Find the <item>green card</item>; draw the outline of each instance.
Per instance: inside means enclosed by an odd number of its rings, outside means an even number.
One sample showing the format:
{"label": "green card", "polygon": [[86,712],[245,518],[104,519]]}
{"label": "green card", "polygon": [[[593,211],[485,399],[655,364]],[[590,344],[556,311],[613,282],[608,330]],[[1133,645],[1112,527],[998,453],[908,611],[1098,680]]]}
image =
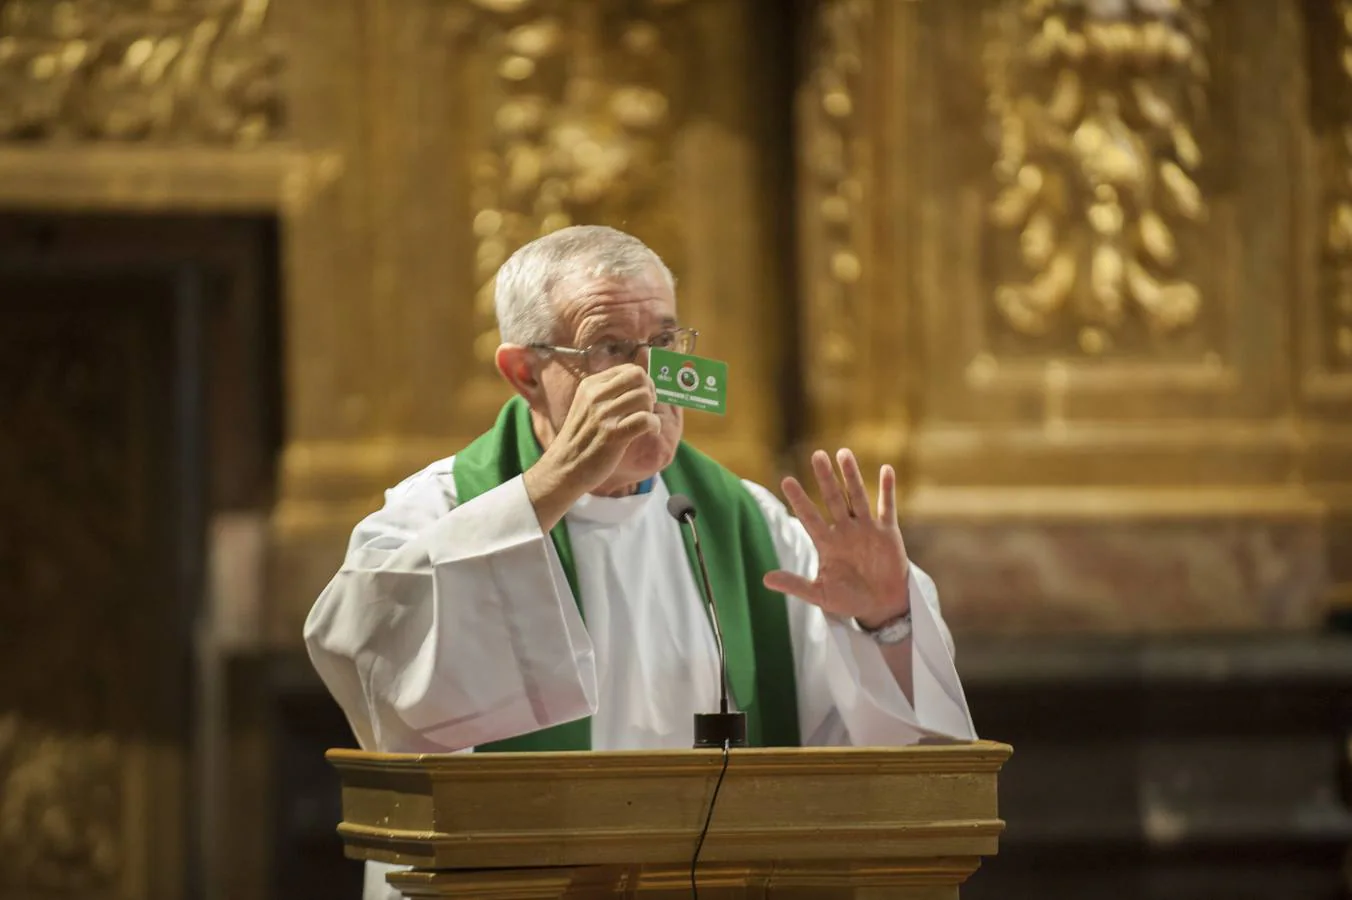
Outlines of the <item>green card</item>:
{"label": "green card", "polygon": [[724,415],[726,410],[727,363],[653,347],[650,352],[649,373],[656,387],[657,402]]}

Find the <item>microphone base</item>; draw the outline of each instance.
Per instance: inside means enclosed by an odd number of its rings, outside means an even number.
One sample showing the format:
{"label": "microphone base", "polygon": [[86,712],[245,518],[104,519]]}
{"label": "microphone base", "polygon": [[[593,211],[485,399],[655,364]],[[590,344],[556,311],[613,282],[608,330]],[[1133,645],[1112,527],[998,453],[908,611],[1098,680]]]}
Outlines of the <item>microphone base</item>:
{"label": "microphone base", "polygon": [[745,746],[747,733],[746,714],[742,712],[694,714],[695,749],[705,748],[740,747]]}

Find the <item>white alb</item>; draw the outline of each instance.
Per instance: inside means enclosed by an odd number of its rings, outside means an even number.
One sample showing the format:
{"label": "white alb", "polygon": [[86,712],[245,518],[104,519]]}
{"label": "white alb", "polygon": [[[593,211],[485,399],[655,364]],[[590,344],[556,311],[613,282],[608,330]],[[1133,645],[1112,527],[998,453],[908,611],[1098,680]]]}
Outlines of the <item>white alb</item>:
{"label": "white alb", "polygon": [[[313,665],[345,713],[362,749],[392,752],[451,752],[591,715],[593,750],[690,748],[693,715],[717,707],[717,669],[715,645],[678,525],[666,512],[667,490],[659,478],[650,493],[621,498],[584,497],[566,514],[587,623],[579,613],[550,537],[541,529],[519,476],[463,505],[457,505],[452,457],[435,463],[387,492],[385,505],[355,528],[343,566],[317,600],[303,631]],[[909,671],[893,672],[873,639],[801,599],[788,598],[801,735],[804,745],[905,745],[927,737],[976,738],[933,581],[913,563],[910,585],[913,627]],[[815,549],[803,527],[769,491],[745,481],[767,520],[782,567],[811,578],[818,564]],[[399,896],[383,882],[387,866],[368,865],[366,900]],[[900,685],[909,683],[913,704]]]}

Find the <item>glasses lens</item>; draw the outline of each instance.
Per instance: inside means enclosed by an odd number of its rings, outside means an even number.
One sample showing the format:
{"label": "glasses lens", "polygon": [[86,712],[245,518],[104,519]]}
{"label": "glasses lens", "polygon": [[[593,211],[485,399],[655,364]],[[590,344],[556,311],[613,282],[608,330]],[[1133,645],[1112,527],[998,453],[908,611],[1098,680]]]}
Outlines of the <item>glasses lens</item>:
{"label": "glasses lens", "polygon": [[587,351],[587,358],[590,371],[596,373],[633,361],[636,355],[639,344],[634,341],[607,341],[591,346]]}
{"label": "glasses lens", "polygon": [[674,348],[677,352],[685,354],[693,353],[695,348],[697,333],[692,330],[687,329],[683,329],[676,332],[674,344]]}

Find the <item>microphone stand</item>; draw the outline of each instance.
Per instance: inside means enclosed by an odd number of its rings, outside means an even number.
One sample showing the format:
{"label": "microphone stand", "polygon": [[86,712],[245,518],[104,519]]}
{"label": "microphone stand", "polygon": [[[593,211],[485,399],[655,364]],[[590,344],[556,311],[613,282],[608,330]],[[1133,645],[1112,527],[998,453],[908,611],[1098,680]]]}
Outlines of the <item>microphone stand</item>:
{"label": "microphone stand", "polygon": [[695,713],[694,718],[695,748],[725,748],[746,745],[746,713],[739,711],[729,711],[727,666],[721,628],[706,564],[694,518],[694,508],[680,518],[691,530],[701,577],[708,613],[711,622],[718,652],[720,684],[719,709],[718,713]]}
{"label": "microphone stand", "polygon": [[729,711],[727,663],[720,622],[706,563],[695,522],[696,510],[689,497],[678,494],[670,496],[667,508],[670,515],[680,523],[690,527],[708,615],[715,639],[719,668],[719,711],[715,713],[694,713],[694,749],[716,748],[722,750],[722,764],[704,822],[691,860],[690,877],[692,896],[698,899],[697,869],[700,853],[709,829],[720,789],[728,769],[730,746],[746,746],[746,713]]}

